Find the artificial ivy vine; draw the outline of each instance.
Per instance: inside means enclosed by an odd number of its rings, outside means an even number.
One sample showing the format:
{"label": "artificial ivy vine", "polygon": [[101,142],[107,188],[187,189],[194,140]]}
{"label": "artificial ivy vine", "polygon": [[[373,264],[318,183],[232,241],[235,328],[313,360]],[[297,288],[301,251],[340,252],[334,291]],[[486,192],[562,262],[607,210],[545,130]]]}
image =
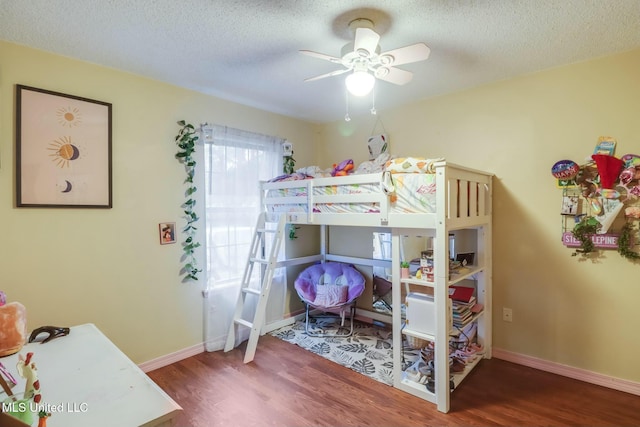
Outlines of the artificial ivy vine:
{"label": "artificial ivy vine", "polygon": [[633,260],[637,260],[640,259],[640,253],[631,250],[632,242],[632,234],[633,228],[631,223],[627,222],[622,228],[620,236],[618,238],[618,253],[625,258]]}
{"label": "artificial ivy vine", "polygon": [[295,160],[293,157],[293,152],[291,152],[291,155],[285,156],[283,156],[283,173],[288,174],[293,174],[294,172]]}
{"label": "artificial ivy vine", "polygon": [[[593,216],[586,216],[571,230],[574,237],[581,242],[580,248],[576,249],[572,256],[580,254],[585,255],[594,251],[595,246],[591,238],[601,227],[598,221]],[[640,260],[640,253],[636,252],[631,249],[633,241],[633,235],[634,229],[632,224],[628,222],[622,227],[617,244],[617,252],[623,257],[632,260]]]}
{"label": "artificial ivy vine", "polygon": [[184,259],[185,264],[181,273],[185,274],[185,280],[198,280],[198,275],[202,270],[198,269],[197,262],[195,255],[195,249],[200,247],[200,243],[195,240],[196,229],[195,224],[199,218],[194,209],[196,202],[192,195],[197,191],[194,181],[196,162],[193,156],[196,148],[196,143],[199,138],[195,130],[194,126],[182,120],[177,123],[181,128],[178,134],[174,139],[179,149],[175,157],[184,165],[187,176],[185,180],[187,187],[185,194],[187,198],[183,205],[186,222],[185,226],[182,230],[186,238],[183,243]]}
{"label": "artificial ivy vine", "polygon": [[595,246],[591,238],[593,234],[595,234],[601,226],[599,222],[593,216],[584,216],[581,220],[574,228],[572,231],[574,237],[581,242],[580,248],[575,250],[572,256],[576,256],[580,253],[584,255],[593,252],[595,248]]}

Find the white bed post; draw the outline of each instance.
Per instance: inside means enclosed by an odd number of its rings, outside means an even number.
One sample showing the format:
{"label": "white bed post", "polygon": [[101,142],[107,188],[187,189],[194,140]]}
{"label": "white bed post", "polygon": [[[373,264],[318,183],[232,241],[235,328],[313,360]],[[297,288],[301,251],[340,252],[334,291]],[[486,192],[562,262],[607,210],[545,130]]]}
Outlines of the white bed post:
{"label": "white bed post", "polygon": [[447,168],[443,166],[436,169],[436,186],[438,190],[436,194],[438,216],[436,226],[436,236],[434,244],[434,272],[436,285],[434,289],[434,303],[436,311],[435,358],[435,388],[437,409],[442,412],[449,412],[450,402],[449,380],[450,376],[449,367],[449,324],[448,283],[449,267],[448,244],[448,231],[445,220],[455,213],[450,212],[449,197],[450,190],[448,178],[446,174]]}
{"label": "white bed post", "polygon": [[[492,224],[491,221],[478,229],[478,240],[477,244],[479,257],[477,262],[484,267],[482,272],[478,275],[477,290],[479,303],[484,304],[483,316],[479,319],[478,326],[478,337],[479,341],[485,348],[484,358],[490,359],[492,356],[492,249]],[[480,214],[491,217],[492,213],[492,177],[489,177],[489,182],[481,200],[486,200],[482,205],[483,210]]]}
{"label": "white bed post", "polygon": [[320,227],[320,241],[321,261],[323,264],[326,260],[328,251],[327,245],[328,247],[328,240],[327,225],[323,224]]}
{"label": "white bed post", "polygon": [[391,228],[391,250],[392,262],[391,266],[392,276],[392,323],[393,365],[393,369],[394,387],[400,387],[403,378],[402,359],[403,350],[402,321],[401,313],[402,307],[402,296],[400,278],[400,252],[401,240],[400,238],[402,229]]}

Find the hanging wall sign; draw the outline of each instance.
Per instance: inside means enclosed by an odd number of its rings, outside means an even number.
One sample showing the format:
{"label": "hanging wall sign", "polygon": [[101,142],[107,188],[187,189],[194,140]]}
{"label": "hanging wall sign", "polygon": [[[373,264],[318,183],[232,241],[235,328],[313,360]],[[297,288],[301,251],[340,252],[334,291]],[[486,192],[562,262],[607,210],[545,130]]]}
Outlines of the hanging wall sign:
{"label": "hanging wall sign", "polygon": [[[596,234],[591,236],[591,240],[596,248],[605,249],[618,249],[618,242],[619,234]],[[581,242],[573,236],[572,232],[564,232],[562,236],[562,241],[565,246],[574,248],[575,247],[581,247]]]}

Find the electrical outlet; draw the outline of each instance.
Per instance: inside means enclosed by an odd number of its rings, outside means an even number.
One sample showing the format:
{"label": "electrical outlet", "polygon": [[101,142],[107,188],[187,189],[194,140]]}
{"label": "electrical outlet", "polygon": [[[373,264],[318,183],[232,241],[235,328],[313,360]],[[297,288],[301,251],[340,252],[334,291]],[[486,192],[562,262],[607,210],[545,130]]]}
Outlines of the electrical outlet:
{"label": "electrical outlet", "polygon": [[512,322],[513,320],[513,313],[511,308],[503,308],[503,321],[508,322]]}

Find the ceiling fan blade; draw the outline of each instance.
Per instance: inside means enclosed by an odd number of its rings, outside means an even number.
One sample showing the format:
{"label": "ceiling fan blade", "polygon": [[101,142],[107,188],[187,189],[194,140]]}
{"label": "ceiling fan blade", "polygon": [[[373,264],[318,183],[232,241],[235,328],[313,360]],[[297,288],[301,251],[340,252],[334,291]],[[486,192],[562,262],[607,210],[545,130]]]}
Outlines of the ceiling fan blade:
{"label": "ceiling fan blade", "polygon": [[[381,62],[386,65],[393,66],[426,60],[429,56],[430,52],[430,48],[424,43],[416,43],[418,44],[411,45],[381,53],[380,58]],[[386,64],[386,58],[390,58],[390,62]]]}
{"label": "ceiling fan blade", "polygon": [[341,63],[341,59],[339,58],[324,54],[308,50],[300,50],[299,52],[306,55],[325,60],[335,63]]}
{"label": "ceiling fan blade", "polygon": [[304,81],[307,82],[318,80],[323,78],[330,77],[342,74],[347,72],[351,70],[348,69],[343,69],[339,70],[336,70],[328,73],[313,77],[305,79]]}
{"label": "ceiling fan blade", "polygon": [[381,80],[389,82],[398,85],[403,85],[407,83],[412,80],[413,73],[408,71],[396,68],[390,67],[381,67],[375,70],[375,77]]}
{"label": "ceiling fan blade", "polygon": [[376,32],[369,28],[361,28],[356,29],[355,33],[354,50],[356,52],[363,48],[370,55],[376,52],[376,50],[380,37]]}

